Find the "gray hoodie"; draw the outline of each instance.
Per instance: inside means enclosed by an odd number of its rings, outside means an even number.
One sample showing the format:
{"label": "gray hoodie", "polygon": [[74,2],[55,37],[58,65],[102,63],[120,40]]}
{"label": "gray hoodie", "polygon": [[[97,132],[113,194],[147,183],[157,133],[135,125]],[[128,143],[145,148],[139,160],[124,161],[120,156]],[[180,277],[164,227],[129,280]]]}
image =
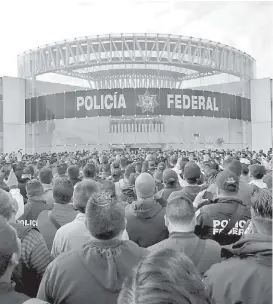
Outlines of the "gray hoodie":
{"label": "gray hoodie", "polygon": [[40,286],[37,297],[42,300],[57,304],[72,304],[76,303],[85,304],[95,303],[112,304],[116,304],[117,300],[123,281],[131,272],[134,266],[147,254],[147,250],[140,247],[131,241],[122,241],[115,239],[106,241],[92,240],[76,251],[69,251],[58,256],[48,267],[45,273]]}

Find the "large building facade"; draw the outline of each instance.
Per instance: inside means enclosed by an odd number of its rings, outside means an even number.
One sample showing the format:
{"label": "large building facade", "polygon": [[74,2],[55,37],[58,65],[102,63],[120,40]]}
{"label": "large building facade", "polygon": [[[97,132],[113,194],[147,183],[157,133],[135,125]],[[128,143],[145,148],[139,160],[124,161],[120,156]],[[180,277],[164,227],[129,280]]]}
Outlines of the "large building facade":
{"label": "large building facade", "polygon": [[92,148],[101,149],[128,147],[135,148],[139,147],[187,149],[223,148],[240,149],[248,147],[254,149],[269,149],[272,145],[272,79],[255,79],[255,60],[247,54],[226,45],[187,37],[166,35],[131,34],[125,35],[88,37],[52,44],[18,56],[18,78],[3,77],[0,81],[0,152],[9,152],[21,149],[28,153],[55,151],[73,151]]}

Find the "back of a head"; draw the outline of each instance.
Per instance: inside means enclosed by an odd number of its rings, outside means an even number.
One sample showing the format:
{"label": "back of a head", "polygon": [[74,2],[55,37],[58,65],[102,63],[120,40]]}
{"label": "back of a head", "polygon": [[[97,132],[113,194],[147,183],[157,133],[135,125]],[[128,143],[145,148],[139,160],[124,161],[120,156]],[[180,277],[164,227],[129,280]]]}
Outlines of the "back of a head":
{"label": "back of a head", "polygon": [[39,178],[40,182],[44,184],[49,184],[47,185],[51,184],[53,177],[52,170],[49,168],[42,168],[39,173]]}
{"label": "back of a head", "polygon": [[53,185],[53,196],[56,203],[65,204],[70,203],[71,199],[73,195],[74,188],[72,182],[68,179],[64,177],[60,177],[56,179],[55,178]]}
{"label": "back of a head", "polygon": [[65,175],[66,173],[67,168],[67,164],[66,163],[62,163],[57,166],[57,171],[58,175]]}
{"label": "back of a head", "polygon": [[118,304],[130,304],[134,303],[143,304],[200,304],[209,304],[210,302],[201,278],[192,262],[185,254],[169,249],[163,249],[151,253],[136,266],[130,277],[127,278],[124,283],[118,299]]}
{"label": "back of a head", "polygon": [[138,198],[145,199],[150,198],[154,195],[156,190],[156,186],[154,178],[148,173],[141,173],[137,178],[135,184],[135,190],[138,197]]}
{"label": "back of a head", "polygon": [[167,185],[175,185],[178,181],[178,176],[176,172],[174,170],[170,169],[165,169],[163,172],[163,182]]}
{"label": "back of a head", "polygon": [[79,177],[80,171],[78,166],[74,165],[72,166],[70,166],[67,171],[68,175],[70,179],[75,179]]}
{"label": "back of a head", "polygon": [[94,178],[96,177],[97,171],[95,164],[91,163],[87,163],[83,169],[83,174],[84,178]]}
{"label": "back of a head", "polygon": [[243,176],[247,176],[249,173],[249,169],[248,165],[244,164],[242,164],[242,169],[241,173]]}
{"label": "back of a head", "polygon": [[224,170],[217,175],[216,180],[216,184],[221,193],[227,196],[236,196],[238,192],[239,188],[239,176],[230,171]]}
{"label": "back of a head", "polygon": [[4,275],[7,269],[11,264],[11,261],[13,254],[17,254],[19,259],[20,252],[20,248],[17,240],[17,236],[15,230],[11,228],[6,219],[1,216],[0,217],[0,278]]}
{"label": "back of a head", "polygon": [[256,217],[271,219],[272,219],[272,190],[270,189],[259,189],[259,190],[255,196],[252,201],[252,205],[253,215]]}
{"label": "back of a head", "polygon": [[127,158],[123,157],[120,159],[120,166],[122,170],[124,170],[128,164],[128,162]]}
{"label": "back of a head", "polygon": [[184,179],[190,184],[195,184],[197,183],[199,179],[201,174],[201,170],[199,166],[193,161],[188,161],[190,162],[187,162],[184,168],[183,173]]}
{"label": "back of a head", "polygon": [[107,191],[102,190],[98,193],[94,193],[90,198],[87,204],[86,211],[86,223],[89,231],[92,236],[97,239],[104,240],[109,240],[121,235],[125,228],[125,212],[124,207],[121,203],[117,202],[115,198],[113,198],[112,194]]}
{"label": "back of a head", "polygon": [[10,220],[12,214],[17,212],[14,199],[13,199],[9,193],[2,189],[0,189],[0,216],[1,216],[7,220]]}
{"label": "back of a head", "polygon": [[249,169],[250,175],[252,177],[256,179],[263,179],[263,178],[266,173],[265,167],[261,165],[257,164],[253,164],[255,165],[251,165]]}
{"label": "back of a head", "polygon": [[168,201],[166,208],[166,216],[167,218],[172,224],[177,225],[186,225],[191,223],[195,215],[195,211],[191,200],[187,197],[183,195],[180,196],[172,199]]}
{"label": "back of a head", "polygon": [[238,159],[234,158],[229,158],[225,161],[224,166],[224,170],[230,171],[237,175],[239,177],[241,174],[242,169],[242,165]]}
{"label": "back of a head", "polygon": [[86,207],[88,201],[92,195],[100,190],[98,183],[92,180],[88,179],[87,179],[78,183],[75,187],[73,195],[73,203],[76,209],[80,211],[81,213],[85,213]]}

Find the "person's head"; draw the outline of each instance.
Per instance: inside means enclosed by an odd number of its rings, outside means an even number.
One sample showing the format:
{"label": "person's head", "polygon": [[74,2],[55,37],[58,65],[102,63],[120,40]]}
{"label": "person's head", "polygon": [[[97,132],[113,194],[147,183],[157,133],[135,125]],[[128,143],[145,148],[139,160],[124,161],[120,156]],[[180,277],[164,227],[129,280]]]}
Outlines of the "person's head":
{"label": "person's head", "polygon": [[193,161],[189,161],[185,166],[183,173],[183,176],[185,180],[186,180],[188,184],[193,185],[197,184],[197,183],[199,179],[201,174],[201,170],[199,166],[194,162]]}
{"label": "person's head", "polygon": [[90,178],[92,179],[96,177],[97,173],[97,169],[94,163],[89,163],[85,165],[83,169],[83,177],[86,179]]}
{"label": "person's head", "polygon": [[48,185],[52,183],[53,175],[52,170],[49,168],[42,168],[39,173],[39,179],[42,184],[48,184]]}
{"label": "person's head", "polygon": [[105,173],[109,174],[110,176],[111,172],[111,168],[110,164],[106,163],[108,164],[104,164],[102,167],[102,172]]}
{"label": "person's head", "polygon": [[56,179],[55,178],[53,185],[53,196],[55,203],[64,204],[69,204],[73,195],[74,188],[72,182],[68,179],[64,177],[60,177]]}
{"label": "person's head", "polygon": [[257,164],[253,164],[255,165],[250,166],[249,171],[250,178],[254,180],[258,180],[263,179],[264,175],[265,177],[266,172],[265,167],[261,165]]}
{"label": "person's head", "polygon": [[85,213],[87,203],[90,198],[93,194],[94,193],[99,191],[100,189],[97,182],[94,181],[89,179],[87,179],[80,182],[75,186],[73,196],[73,204],[76,209],[81,213]]}
{"label": "person's head", "polygon": [[11,222],[15,222],[15,216],[18,210],[18,205],[16,201],[11,195],[11,194],[2,189],[0,189],[0,215],[8,221]]}
{"label": "person's head", "polygon": [[116,238],[120,238],[121,239],[123,231],[125,230],[125,213],[124,206],[118,202],[116,200],[108,191],[103,190],[93,194],[88,201],[85,214],[86,216],[86,225],[92,237],[101,240],[108,240]]}
{"label": "person's head", "polygon": [[268,173],[268,174],[264,176],[263,181],[267,186],[268,189],[272,189],[272,172]]}
{"label": "person's head", "polygon": [[272,233],[272,189],[259,189],[256,194],[252,199],[251,204],[251,211],[252,225],[254,229],[254,231],[258,233],[264,234]]}
{"label": "person's head", "polygon": [[131,274],[124,282],[118,300],[118,304],[130,304],[134,303],[143,304],[186,304],[209,304],[210,302],[201,278],[192,261],[183,253],[169,249],[163,249],[151,252],[148,256],[141,260],[137,266],[134,269]]}
{"label": "person's head", "polygon": [[230,171],[237,175],[239,177],[241,176],[242,166],[242,165],[239,160],[233,157],[229,158],[224,162],[224,170]]}
{"label": "person's head", "polygon": [[237,175],[230,171],[225,170],[217,174],[216,181],[216,183],[218,195],[220,197],[236,197],[239,189],[239,178]]}
{"label": "person's head", "polygon": [[165,169],[163,172],[163,181],[166,186],[173,186],[173,187],[177,185],[178,181],[178,176],[176,172],[174,170],[170,169]]}
{"label": "person's head", "polygon": [[78,166],[76,165],[71,165],[73,166],[69,166],[67,170],[68,176],[70,180],[71,178],[71,180],[79,178],[80,172],[80,170]]}
{"label": "person's head", "polygon": [[173,155],[173,157],[172,155],[169,159],[169,163],[171,167],[175,167],[177,163],[178,159],[177,157]]}
{"label": "person's head", "polygon": [[153,176],[156,182],[161,183],[163,182],[163,172],[161,170],[157,169],[154,173]]}
{"label": "person's head", "polygon": [[142,200],[154,198],[153,197],[156,191],[156,186],[154,178],[148,173],[141,173],[137,178],[135,184],[135,190],[138,200]]}
{"label": "person's head", "polygon": [[33,180],[29,180],[26,184],[26,191],[28,199],[35,200],[46,200],[44,194],[44,189],[40,181],[35,179],[31,179]]}
{"label": "person's head", "polygon": [[23,173],[24,167],[22,163],[20,163],[14,166],[14,172],[18,180],[19,179],[22,177]]}
{"label": "person's head", "polygon": [[25,168],[24,169],[21,177],[24,179],[32,179],[32,178],[34,174],[34,170],[32,166],[28,166]]}
{"label": "person's head", "polygon": [[160,162],[158,165],[158,170],[162,171],[163,172],[165,170],[166,166],[164,162]]}
{"label": "person's head", "polygon": [[120,166],[122,170],[125,170],[128,164],[128,162],[127,158],[123,157],[120,159]]}
{"label": "person's head", "polygon": [[141,162],[137,162],[135,166],[135,170],[139,175],[141,173],[142,165],[142,163]]}
{"label": "person's head", "polygon": [[241,175],[244,176],[248,176],[249,172],[249,168],[248,165],[244,164],[242,164],[242,168]]}
{"label": "person's head", "polygon": [[186,196],[184,195],[179,196],[179,197],[169,200],[166,207],[165,224],[168,228],[169,232],[174,232],[172,231],[180,232],[184,232],[191,231],[194,229],[195,225],[195,211],[191,200]]}
{"label": "person's head", "polygon": [[131,165],[128,165],[125,171],[124,175],[124,179],[126,179],[128,181],[131,174],[131,173],[135,173],[135,166],[133,164],[129,164]]}
{"label": "person's head", "polygon": [[0,216],[0,281],[10,282],[11,276],[14,269],[18,263],[20,258],[21,252],[21,243],[17,236],[16,230],[11,226],[9,224],[6,219]]}
{"label": "person's head", "polygon": [[59,176],[62,176],[66,174],[67,169],[67,165],[66,163],[62,163],[58,165],[57,168],[57,172]]}

